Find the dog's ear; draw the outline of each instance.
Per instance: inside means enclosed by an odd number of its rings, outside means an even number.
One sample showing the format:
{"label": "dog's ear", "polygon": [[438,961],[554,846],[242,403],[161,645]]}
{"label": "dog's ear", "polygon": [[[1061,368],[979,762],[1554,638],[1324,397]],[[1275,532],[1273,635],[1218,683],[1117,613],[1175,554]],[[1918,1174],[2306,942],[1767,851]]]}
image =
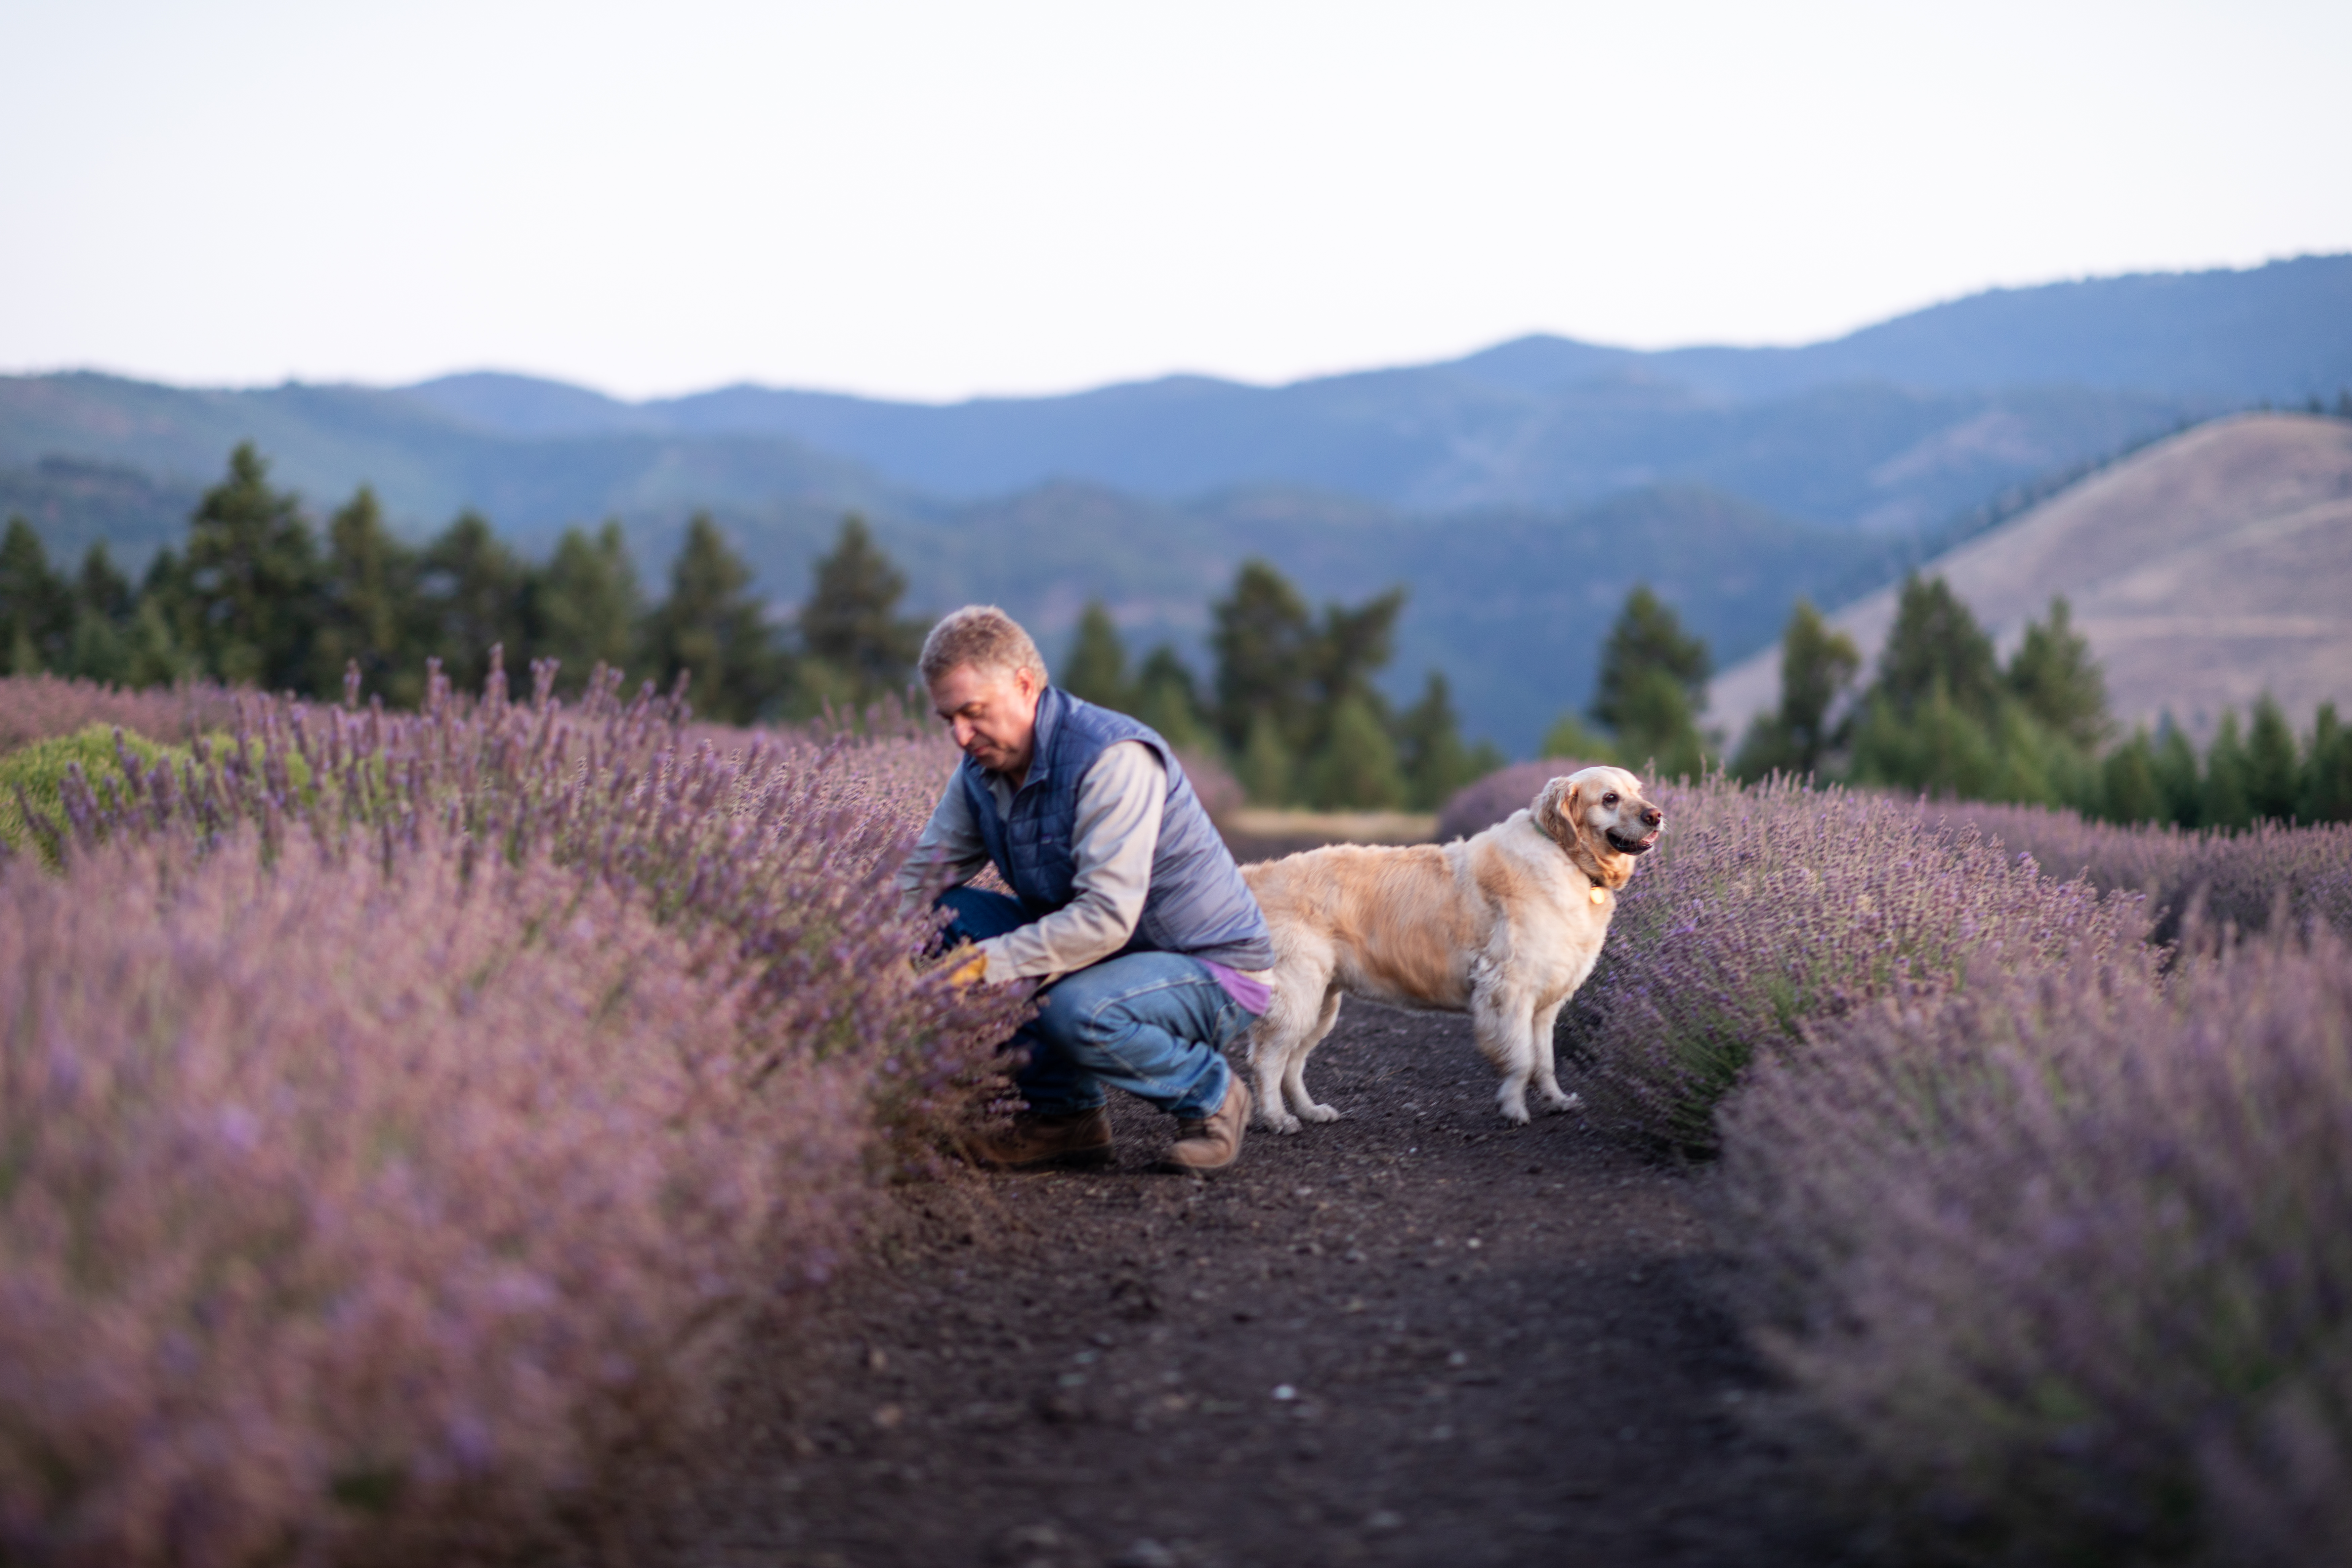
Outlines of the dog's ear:
{"label": "dog's ear", "polygon": [[1540,830],[1562,843],[1568,843],[1577,829],[1577,818],[1580,816],[1580,788],[1566,775],[1549,780],[1531,805],[1531,812]]}

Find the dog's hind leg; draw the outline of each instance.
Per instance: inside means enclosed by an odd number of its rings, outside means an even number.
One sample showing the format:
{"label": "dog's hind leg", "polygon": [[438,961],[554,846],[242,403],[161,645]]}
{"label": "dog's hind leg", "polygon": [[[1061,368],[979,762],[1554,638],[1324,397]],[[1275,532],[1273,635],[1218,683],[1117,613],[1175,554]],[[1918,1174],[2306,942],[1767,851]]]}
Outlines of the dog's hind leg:
{"label": "dog's hind leg", "polygon": [[1535,1054],[1528,1038],[1530,1016],[1521,998],[1482,994],[1473,998],[1474,1034],[1480,1050],[1501,1077],[1496,1097],[1498,1113],[1508,1122],[1524,1126],[1530,1119],[1526,1101],[1526,1090],[1534,1068]]}
{"label": "dog's hind leg", "polygon": [[1285,1086],[1316,1037],[1319,1016],[1328,1010],[1327,998],[1311,973],[1304,978],[1294,973],[1277,973],[1266,1013],[1252,1026],[1250,1056],[1256,1094],[1255,1114],[1260,1126],[1276,1133],[1294,1133],[1301,1130],[1300,1119],[1285,1109]]}
{"label": "dog's hind leg", "polygon": [[1555,1034],[1558,1016],[1564,1005],[1564,1000],[1535,1014],[1530,1042],[1534,1070],[1534,1081],[1539,1100],[1551,1111],[1563,1112],[1580,1106],[1580,1096],[1561,1090],[1557,1078]]}
{"label": "dog's hind leg", "polygon": [[1332,1106],[1318,1103],[1303,1082],[1303,1068],[1308,1056],[1334,1027],[1343,999],[1343,994],[1335,987],[1327,993],[1315,1026],[1290,1051],[1283,1077],[1283,1087],[1290,1107],[1300,1121],[1321,1123],[1339,1120],[1341,1114]]}

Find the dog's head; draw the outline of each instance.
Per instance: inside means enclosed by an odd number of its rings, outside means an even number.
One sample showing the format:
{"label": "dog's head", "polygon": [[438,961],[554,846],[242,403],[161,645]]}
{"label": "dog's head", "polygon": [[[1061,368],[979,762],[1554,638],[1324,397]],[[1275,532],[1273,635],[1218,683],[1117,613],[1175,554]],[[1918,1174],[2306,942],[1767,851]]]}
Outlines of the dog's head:
{"label": "dog's head", "polygon": [[1664,811],[1643,796],[1641,781],[1625,769],[1597,765],[1548,782],[1530,806],[1536,826],[1566,848],[1575,845],[1591,856],[1609,887],[1622,887],[1632,874],[1633,858],[1655,847],[1664,825]]}

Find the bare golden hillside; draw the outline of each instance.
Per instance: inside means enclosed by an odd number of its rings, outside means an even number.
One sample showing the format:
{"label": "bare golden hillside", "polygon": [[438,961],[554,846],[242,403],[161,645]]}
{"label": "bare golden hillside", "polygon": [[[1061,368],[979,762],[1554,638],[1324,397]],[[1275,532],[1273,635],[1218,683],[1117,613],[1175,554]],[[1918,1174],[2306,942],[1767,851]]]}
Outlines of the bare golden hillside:
{"label": "bare golden hillside", "polygon": [[[2126,724],[2153,721],[2166,710],[2201,740],[2229,706],[2242,710],[2267,689],[2300,727],[2323,699],[2352,707],[2352,422],[2296,415],[2257,414],[2214,422],[2155,446],[1934,561],[1925,571],[1944,576],[2008,649],[2055,594],[2065,595],[2105,672],[2113,712]],[[1727,670],[1712,684],[1707,719],[1735,743],[1753,717],[1779,701],[1778,647]],[[1874,663],[1895,614],[1896,589],[1887,587],[1832,615]]]}

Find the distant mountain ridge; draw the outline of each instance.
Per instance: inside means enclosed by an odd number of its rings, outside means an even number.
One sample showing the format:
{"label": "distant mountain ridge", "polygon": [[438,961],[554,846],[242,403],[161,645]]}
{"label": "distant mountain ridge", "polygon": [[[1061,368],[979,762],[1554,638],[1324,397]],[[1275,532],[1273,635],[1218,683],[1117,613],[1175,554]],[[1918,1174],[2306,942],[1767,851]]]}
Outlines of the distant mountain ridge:
{"label": "distant mountain ridge", "polygon": [[[481,427],[523,437],[647,432],[786,436],[851,457],[910,487],[949,495],[992,494],[1055,479],[1082,479],[1168,500],[1237,483],[1309,483],[1426,510],[1484,504],[1576,504],[1632,484],[1714,482],[1820,521],[1899,529],[1967,502],[1957,492],[1907,506],[1860,486],[1780,486],[1756,449],[1808,420],[1842,419],[1865,428],[1879,463],[1925,463],[1939,433],[1969,428],[1946,455],[2007,444],[2030,462],[2057,462],[2056,445],[2112,444],[2172,417],[2270,399],[2293,402],[2352,387],[2352,257],[2318,257],[2241,271],[2140,275],[1983,292],[1803,348],[1630,351],[1537,334],[1451,361],[1259,387],[1202,376],[1175,376],[1059,395],[923,404],[747,384],[633,405],[561,384],[491,373],[448,376],[399,392]],[[2072,427],[2037,447],[2025,432],[2055,419]]]}
{"label": "distant mountain ridge", "polygon": [[61,555],[105,537],[130,565],[184,531],[190,497],[217,477],[229,447],[250,438],[321,514],[366,482],[412,537],[474,508],[525,548],[542,549],[562,526],[618,517],[648,578],[666,562],[689,511],[713,510],[782,604],[804,593],[806,566],[845,510],[862,510],[909,570],[917,609],[993,597],[1057,644],[1089,595],[1104,595],[1137,639],[1171,636],[1197,656],[1209,598],[1245,554],[1267,554],[1317,600],[1412,585],[1393,678],[1401,691],[1433,664],[1451,675],[1470,729],[1522,750],[1555,713],[1584,703],[1605,618],[1634,581],[1651,580],[1729,663],[1770,641],[1792,595],[1846,596],[1883,584],[1920,542],[1988,501],[2259,397],[2290,403],[2352,385],[2352,257],[2331,256],[2233,272],[2105,279],[1979,295],[1802,349],[1636,352],[1533,336],[1452,361],[1261,387],[1187,375],[1051,397],[926,405],[750,386],[633,405],[551,381],[480,373],[394,389],[298,384],[239,391],[171,388],[90,373],[0,378],[0,508],[29,515]]}

